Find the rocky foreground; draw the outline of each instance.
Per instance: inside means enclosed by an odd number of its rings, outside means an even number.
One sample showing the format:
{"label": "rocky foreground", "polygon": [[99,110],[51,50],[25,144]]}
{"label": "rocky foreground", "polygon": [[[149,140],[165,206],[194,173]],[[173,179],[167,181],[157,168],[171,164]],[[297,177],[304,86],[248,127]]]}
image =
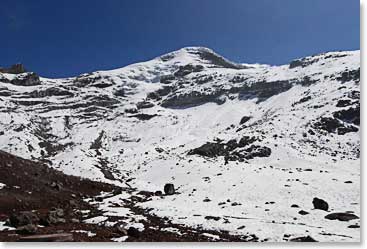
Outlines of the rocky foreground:
{"label": "rocky foreground", "polygon": [[[132,226],[125,230],[127,223],[119,222],[118,217],[111,218],[112,226],[106,222],[98,224],[87,222],[95,218],[99,218],[103,213],[98,204],[91,204],[91,200],[97,202],[101,202],[105,199],[117,196],[124,192],[133,192],[133,190],[77,177],[66,175],[41,163],[37,163],[17,157],[7,153],[0,151],[0,187],[0,241],[44,242],[71,241],[125,241],[129,242],[144,241],[213,241],[212,235],[215,238],[220,235],[222,241],[257,241],[257,237],[249,238],[232,236],[225,232],[197,230],[182,226],[171,224],[168,220],[149,215],[145,210],[139,208],[135,205],[152,195],[165,196],[160,192],[156,193],[142,192],[126,201],[125,206],[133,210],[135,214],[141,216],[141,221],[147,229],[140,231]],[[119,208],[112,203],[111,208]]]}

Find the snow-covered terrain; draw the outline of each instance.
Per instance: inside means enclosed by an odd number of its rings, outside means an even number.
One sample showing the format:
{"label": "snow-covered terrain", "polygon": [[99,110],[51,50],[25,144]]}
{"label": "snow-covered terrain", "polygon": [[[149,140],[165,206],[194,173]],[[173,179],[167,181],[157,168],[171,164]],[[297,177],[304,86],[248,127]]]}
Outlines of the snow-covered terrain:
{"label": "snow-covered terrain", "polygon": [[[360,95],[360,51],[334,52],[325,53],[294,60],[288,65],[277,66],[233,63],[206,48],[191,47],[181,49],[146,62],[135,64],[119,69],[89,73],[72,78],[47,79],[28,72],[16,74],[0,73],[0,149],[28,159],[41,160],[66,173],[131,188],[131,192],[107,199],[101,206],[107,216],[119,216],[106,203],[117,202],[139,191],[160,192],[166,183],[173,183],[177,193],[173,195],[154,195],[134,205],[146,209],[149,214],[168,218],[172,223],[208,230],[226,231],[234,235],[255,235],[262,241],[284,241],[294,237],[309,236],[318,241],[341,241],[356,242],[360,240],[360,220],[340,221],[323,218],[329,213],[346,212],[360,216],[360,129],[359,125]],[[315,196],[329,202],[329,211],[314,209],[312,201]],[[120,216],[125,216],[132,211],[122,207]]]}

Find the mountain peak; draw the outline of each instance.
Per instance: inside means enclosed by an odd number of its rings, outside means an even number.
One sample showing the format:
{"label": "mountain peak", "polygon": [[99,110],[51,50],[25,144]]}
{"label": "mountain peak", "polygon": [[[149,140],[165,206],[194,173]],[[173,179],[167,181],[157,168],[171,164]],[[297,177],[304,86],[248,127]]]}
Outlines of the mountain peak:
{"label": "mountain peak", "polygon": [[170,61],[174,59],[179,59],[183,61],[187,61],[189,63],[196,62],[205,64],[209,67],[217,67],[237,69],[243,69],[248,67],[231,61],[218,54],[209,48],[197,46],[191,46],[189,47],[185,47],[180,49],[176,51],[171,52],[159,57],[162,61]]}

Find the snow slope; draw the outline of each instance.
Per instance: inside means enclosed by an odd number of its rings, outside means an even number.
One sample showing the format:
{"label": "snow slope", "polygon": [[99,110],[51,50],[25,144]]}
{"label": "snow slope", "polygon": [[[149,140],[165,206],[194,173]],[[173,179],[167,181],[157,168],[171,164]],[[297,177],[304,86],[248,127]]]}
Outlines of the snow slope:
{"label": "snow slope", "polygon": [[[156,196],[136,205],[148,209],[151,214],[167,217],[174,223],[207,229],[228,231],[236,235],[254,234],[264,241],[284,241],[291,237],[309,235],[319,241],[360,241],[360,229],[348,227],[360,223],[359,219],[346,222],[325,219],[326,211],[314,209],[312,203],[314,196],[328,201],[331,212],[352,212],[360,217],[360,175],[359,80],[360,62],[359,51],[332,52],[306,57],[281,66],[238,64],[229,61],[206,48],[192,47],[179,50],[148,61],[109,71],[100,71],[64,79],[29,78],[30,73],[16,74],[0,73],[0,149],[27,158],[44,161],[68,174],[76,175],[151,192],[162,190],[165,183],[173,183],[179,193],[171,196]],[[242,146],[239,141],[245,137],[254,138],[252,142]],[[307,215],[299,215],[300,210],[307,211]]]}

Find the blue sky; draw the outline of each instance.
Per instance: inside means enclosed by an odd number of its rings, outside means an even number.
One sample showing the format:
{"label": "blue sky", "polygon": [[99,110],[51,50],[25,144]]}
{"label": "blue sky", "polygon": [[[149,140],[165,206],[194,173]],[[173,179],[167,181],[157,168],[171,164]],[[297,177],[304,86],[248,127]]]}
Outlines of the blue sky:
{"label": "blue sky", "polygon": [[43,76],[52,77],[60,77],[71,76],[90,71],[116,68],[136,62],[147,60],[168,52],[187,46],[203,46],[211,48],[220,54],[235,62],[253,63],[284,64],[295,58],[332,50],[359,50],[359,0],[153,0],[66,0],[60,1],[38,0],[1,0],[0,13],[0,66],[7,66],[19,62]]}

